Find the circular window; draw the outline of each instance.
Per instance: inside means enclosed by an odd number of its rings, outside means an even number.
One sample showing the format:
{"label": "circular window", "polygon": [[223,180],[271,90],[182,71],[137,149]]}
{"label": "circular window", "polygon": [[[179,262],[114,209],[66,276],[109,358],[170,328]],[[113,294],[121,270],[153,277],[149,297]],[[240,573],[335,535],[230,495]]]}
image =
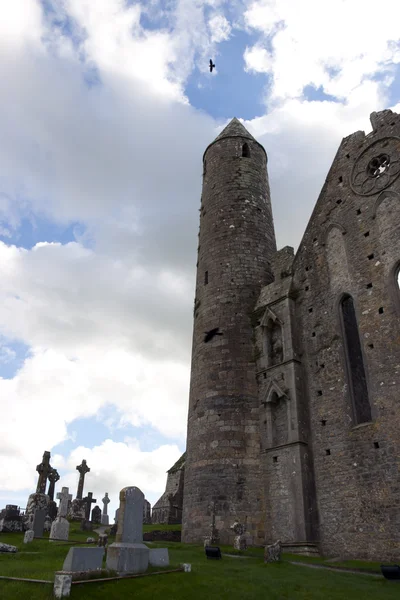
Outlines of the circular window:
{"label": "circular window", "polygon": [[351,177],[351,187],[355,193],[366,196],[378,193],[393,183],[400,173],[400,138],[383,138],[372,144],[359,155],[354,165]]}

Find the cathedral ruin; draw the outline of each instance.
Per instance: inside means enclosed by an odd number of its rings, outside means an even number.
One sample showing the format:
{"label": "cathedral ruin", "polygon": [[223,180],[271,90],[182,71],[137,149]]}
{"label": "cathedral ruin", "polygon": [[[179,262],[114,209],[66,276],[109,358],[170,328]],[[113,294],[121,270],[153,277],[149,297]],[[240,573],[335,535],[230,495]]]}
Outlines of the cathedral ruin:
{"label": "cathedral ruin", "polygon": [[208,536],[213,516],[222,543],[232,543],[232,522],[245,523],[253,545],[282,541],[285,551],[312,552],[343,557],[393,559],[400,555],[400,420],[399,413],[400,360],[400,116],[387,109],[371,115],[372,133],[357,132],[342,140],[296,254],[290,246],[277,251],[268,179],[266,151],[237,119],[233,119],[204,152],[188,426],[183,505],[183,542],[201,542]]}

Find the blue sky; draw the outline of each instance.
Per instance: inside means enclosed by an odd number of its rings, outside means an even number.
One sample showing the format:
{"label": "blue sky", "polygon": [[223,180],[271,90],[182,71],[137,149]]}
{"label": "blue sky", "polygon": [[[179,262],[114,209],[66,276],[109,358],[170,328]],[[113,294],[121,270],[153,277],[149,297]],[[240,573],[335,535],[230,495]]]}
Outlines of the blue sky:
{"label": "blue sky", "polygon": [[[398,0],[389,0],[385,11],[368,11],[362,1],[345,2],[304,0],[301,12],[295,0],[177,1],[123,4],[115,0],[69,0],[61,6],[56,0],[15,0],[0,9],[0,71],[4,90],[0,99],[0,261],[2,284],[0,291],[0,393],[8,409],[3,420],[1,460],[6,466],[0,490],[0,505],[14,501],[22,505],[36,483],[35,468],[45,450],[49,450],[65,484],[75,493],[77,464],[85,457],[91,469],[87,490],[99,497],[108,490],[115,511],[119,489],[127,485],[139,485],[152,503],[162,494],[167,470],[185,449],[196,253],[203,151],[231,117],[238,116],[267,149],[277,244],[297,247],[341,138],[357,130],[369,128],[369,113],[400,103]],[[217,66],[212,74],[207,67],[211,57]]]}

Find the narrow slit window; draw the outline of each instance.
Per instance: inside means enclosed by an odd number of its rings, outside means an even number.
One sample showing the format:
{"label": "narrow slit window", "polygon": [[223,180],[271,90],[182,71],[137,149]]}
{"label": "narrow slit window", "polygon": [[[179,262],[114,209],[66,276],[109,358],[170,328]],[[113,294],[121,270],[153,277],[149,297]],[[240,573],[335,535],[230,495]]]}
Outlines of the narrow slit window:
{"label": "narrow slit window", "polygon": [[204,278],[204,285],[207,285],[209,281],[208,271],[209,270],[205,271]]}
{"label": "narrow slit window", "polygon": [[249,158],[250,158],[250,149],[248,144],[246,143],[244,143],[242,147],[242,157]]}
{"label": "narrow slit window", "polygon": [[369,402],[367,385],[361,345],[353,299],[347,294],[342,300],[340,308],[342,321],[345,347],[345,354],[348,378],[349,389],[353,410],[355,424],[371,421],[371,407]]}

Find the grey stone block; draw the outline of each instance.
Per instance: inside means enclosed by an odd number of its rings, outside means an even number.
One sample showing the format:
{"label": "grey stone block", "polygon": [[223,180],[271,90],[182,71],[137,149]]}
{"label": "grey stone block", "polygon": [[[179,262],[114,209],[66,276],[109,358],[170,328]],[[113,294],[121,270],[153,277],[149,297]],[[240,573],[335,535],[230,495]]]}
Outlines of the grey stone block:
{"label": "grey stone block", "polygon": [[56,572],[55,575],[54,586],[53,590],[55,598],[69,597],[70,595],[72,580],[72,576],[67,574]]}
{"label": "grey stone block", "polygon": [[102,568],[102,564],[104,553],[104,548],[100,547],[87,548],[85,547],[71,547],[63,564],[63,571],[71,572],[82,571],[91,571]]}
{"label": "grey stone block", "polygon": [[29,530],[25,532],[24,539],[24,543],[26,544],[32,542],[34,538],[34,532],[33,530]]}
{"label": "grey stone block", "polygon": [[110,569],[115,570],[120,573],[140,573],[147,570],[149,562],[149,548],[143,544],[139,543],[115,543],[108,547],[107,556],[107,568]]}
{"label": "grey stone block", "polygon": [[34,513],[33,520],[33,525],[34,537],[43,537],[44,526],[45,522],[46,514],[46,510],[44,509],[36,509]]}
{"label": "grey stone block", "polygon": [[167,548],[158,548],[154,549],[149,549],[149,565],[157,567],[162,567],[169,566],[169,554]]}
{"label": "grey stone block", "polygon": [[0,553],[7,552],[14,553],[18,552],[18,548],[16,546],[10,545],[4,543],[0,543]]}
{"label": "grey stone block", "polygon": [[57,540],[68,540],[69,532],[69,522],[63,517],[57,517],[55,521],[52,523],[50,535],[50,540],[54,539]]}

